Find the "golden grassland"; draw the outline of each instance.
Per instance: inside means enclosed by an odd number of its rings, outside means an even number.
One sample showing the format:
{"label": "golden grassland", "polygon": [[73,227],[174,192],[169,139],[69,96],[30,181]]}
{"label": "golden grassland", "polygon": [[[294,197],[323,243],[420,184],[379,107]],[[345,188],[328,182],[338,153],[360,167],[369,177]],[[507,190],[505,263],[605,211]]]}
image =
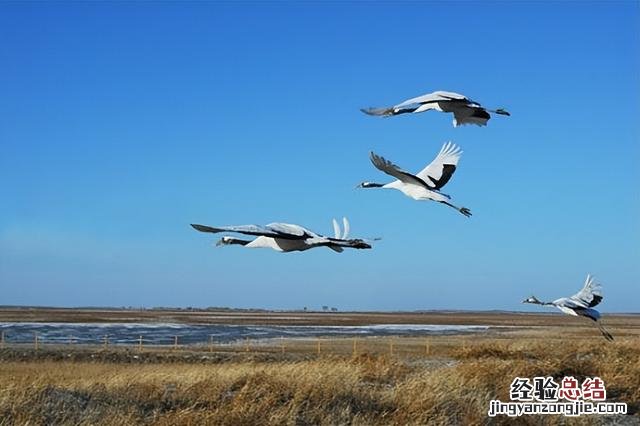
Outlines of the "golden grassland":
{"label": "golden grassland", "polygon": [[[617,341],[610,343],[602,339],[594,327],[575,327],[567,338],[561,328],[547,327],[527,330],[460,336],[441,336],[430,338],[373,338],[356,340],[355,352],[351,338],[323,342],[318,355],[316,341],[287,341],[282,354],[280,345],[252,347],[246,353],[241,346],[233,356],[217,358],[205,348],[164,349],[175,356],[169,363],[151,357],[155,350],[108,349],[121,352],[118,358],[84,356],[71,361],[29,356],[7,357],[10,351],[33,355],[33,349],[2,349],[0,359],[0,425],[49,424],[92,425],[143,424],[166,425],[281,425],[327,425],[342,424],[365,425],[456,425],[511,424],[514,420],[504,417],[488,418],[487,413],[491,399],[509,400],[509,385],[514,377],[552,376],[559,380],[564,376],[585,377],[600,376],[606,384],[609,401],[627,402],[631,415],[613,417],[595,416],[575,418],[531,416],[518,419],[518,424],[640,424],[640,338],[635,330],[612,329]],[[98,355],[107,351],[98,347],[84,349],[87,354]],[[122,362],[124,356],[131,356],[134,360]],[[64,354],[71,349],[56,349]]]}

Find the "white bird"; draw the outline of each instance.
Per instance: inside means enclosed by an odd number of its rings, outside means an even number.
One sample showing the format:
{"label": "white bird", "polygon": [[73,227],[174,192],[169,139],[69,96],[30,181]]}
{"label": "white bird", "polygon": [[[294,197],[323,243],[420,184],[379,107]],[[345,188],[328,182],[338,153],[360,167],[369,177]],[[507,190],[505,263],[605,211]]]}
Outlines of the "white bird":
{"label": "white bird", "polygon": [[463,207],[458,207],[450,203],[451,196],[440,192],[441,188],[449,181],[455,171],[462,152],[455,144],[449,142],[444,144],[437,156],[432,162],[416,175],[407,172],[382,157],[370,152],[370,159],[374,166],[385,173],[396,178],[393,182],[385,184],[375,183],[366,181],[359,184],[357,188],[374,188],[395,189],[416,200],[433,200],[454,208],[467,217],[471,216],[470,209]]}
{"label": "white bird", "polygon": [[583,316],[593,320],[603,335],[606,339],[612,341],[613,337],[609,332],[605,330],[603,326],[599,321],[601,316],[599,312],[592,308],[599,304],[603,299],[603,297],[600,284],[596,282],[590,274],[588,274],[583,288],[573,296],[560,298],[551,302],[542,302],[533,295],[521,302],[534,304],[554,306],[566,314],[576,316]]}
{"label": "white bird", "polygon": [[238,233],[258,237],[252,240],[245,240],[224,235],[215,245],[240,245],[251,248],[270,248],[280,252],[303,251],[317,247],[327,247],[337,252],[342,252],[344,248],[370,249],[371,245],[361,239],[348,239],[349,231],[349,223],[347,218],[343,218],[343,231],[341,232],[339,224],[333,218],[334,237],[325,237],[298,225],[283,223],[272,223],[265,226],[249,225],[213,227],[195,224],[190,224],[193,228],[201,232],[216,233],[225,232]]}
{"label": "white bird", "polygon": [[502,115],[510,116],[510,113],[501,108],[494,110],[487,109],[483,107],[478,103],[458,93],[442,91],[437,91],[407,100],[406,100],[394,106],[386,108],[376,108],[372,107],[360,110],[366,114],[376,116],[390,116],[408,113],[418,113],[430,110],[434,110],[442,112],[453,113],[454,117],[453,122],[454,127],[467,124],[475,124],[481,126],[485,126],[491,117],[490,112]]}

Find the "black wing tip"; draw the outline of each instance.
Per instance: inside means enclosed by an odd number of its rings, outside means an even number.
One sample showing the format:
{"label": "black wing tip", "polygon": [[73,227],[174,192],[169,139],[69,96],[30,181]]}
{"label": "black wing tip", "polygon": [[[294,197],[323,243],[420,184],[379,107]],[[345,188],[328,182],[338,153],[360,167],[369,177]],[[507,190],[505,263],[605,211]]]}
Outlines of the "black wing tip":
{"label": "black wing tip", "polygon": [[599,295],[593,295],[593,298],[590,304],[589,303],[589,307],[593,307],[597,305],[603,300],[603,296]]}
{"label": "black wing tip", "polygon": [[[457,166],[453,164],[443,164],[442,173],[440,179],[436,180],[429,176],[428,176],[431,181],[434,185],[436,190],[439,190],[447,184],[453,175],[456,170]],[[450,199],[451,197],[445,194],[441,194]]]}
{"label": "black wing tip", "polygon": [[213,228],[203,225],[197,224],[189,224],[196,230],[202,232],[214,232],[213,229]]}
{"label": "black wing tip", "polygon": [[489,120],[491,117],[490,115],[485,109],[481,108],[475,108],[472,115],[471,116],[475,118],[477,118]]}

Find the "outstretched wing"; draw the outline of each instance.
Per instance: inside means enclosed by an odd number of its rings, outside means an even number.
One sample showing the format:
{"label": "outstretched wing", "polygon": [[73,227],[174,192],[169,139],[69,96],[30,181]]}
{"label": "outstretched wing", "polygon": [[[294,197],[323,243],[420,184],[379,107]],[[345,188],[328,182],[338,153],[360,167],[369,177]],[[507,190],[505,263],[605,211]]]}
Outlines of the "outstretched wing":
{"label": "outstretched wing", "polygon": [[341,231],[338,223],[335,218],[332,221],[334,232],[334,237],[335,239],[339,239],[341,235]]}
{"label": "outstretched wing", "polygon": [[450,179],[455,171],[462,152],[461,148],[450,142],[446,142],[434,160],[421,171],[416,176],[429,184],[432,189],[440,190]]}
{"label": "outstretched wing", "polygon": [[434,104],[439,102],[452,101],[472,102],[463,95],[454,92],[436,91],[437,92],[430,93],[409,99],[391,107],[376,108],[376,107],[365,108],[361,109],[362,112],[369,115],[386,117],[401,114],[415,112],[422,112],[433,108],[427,108],[428,104]]}
{"label": "outstretched wing", "polygon": [[347,218],[345,217],[343,217],[343,233],[341,238],[343,239],[347,239],[349,235],[350,229],[350,224]]}
{"label": "outstretched wing", "polygon": [[334,217],[333,222],[332,220],[334,231],[334,238],[331,240],[347,240],[350,230],[350,225],[348,219],[344,216],[342,220],[343,226],[342,231],[338,222]]}
{"label": "outstretched wing", "polygon": [[370,152],[370,159],[374,166],[385,173],[392,176],[401,181],[408,184],[413,184],[423,186],[429,189],[433,187],[429,185],[419,177],[405,171],[400,168],[391,162],[373,152]]}
{"label": "outstretched wing", "polygon": [[215,233],[226,232],[230,232],[256,236],[262,236],[275,238],[292,239],[305,239],[309,237],[304,230],[296,229],[301,227],[294,226],[294,228],[288,228],[292,225],[282,224],[271,224],[266,226],[252,225],[214,227],[196,224],[190,224],[193,228],[201,232]]}
{"label": "outstretched wing", "polygon": [[596,282],[590,274],[588,274],[583,287],[579,292],[574,295],[570,297],[570,299],[585,308],[591,308],[596,306],[602,301],[603,297],[600,284]]}
{"label": "outstretched wing", "polygon": [[465,96],[457,93],[452,92],[440,91],[435,91],[437,92],[430,93],[406,100],[395,106],[395,108],[400,108],[416,104],[422,104],[443,101],[458,100],[462,101],[465,100],[469,100]]}
{"label": "outstretched wing", "polygon": [[317,234],[301,226],[293,224],[281,223],[273,223],[266,225],[266,228],[277,233],[279,238],[292,239],[305,239],[317,236]]}
{"label": "outstretched wing", "polygon": [[230,232],[239,233],[247,235],[262,236],[275,236],[275,232],[271,231],[265,227],[257,225],[224,226],[220,227],[213,227],[204,225],[194,224],[190,224],[193,228],[201,232],[215,233],[226,232]]}

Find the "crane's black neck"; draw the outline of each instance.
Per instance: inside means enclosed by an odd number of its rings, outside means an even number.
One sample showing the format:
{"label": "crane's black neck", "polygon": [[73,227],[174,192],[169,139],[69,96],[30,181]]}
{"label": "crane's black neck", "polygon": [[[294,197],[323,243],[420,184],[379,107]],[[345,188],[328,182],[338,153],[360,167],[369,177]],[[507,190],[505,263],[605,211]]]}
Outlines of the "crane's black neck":
{"label": "crane's black neck", "polygon": [[218,241],[217,245],[239,245],[244,246],[251,242],[252,241],[239,239],[237,238],[229,237],[225,237]]}
{"label": "crane's black neck", "polygon": [[551,302],[545,302],[541,301],[534,296],[531,297],[532,300],[527,300],[527,303],[533,304],[544,305],[553,305],[553,303]]}
{"label": "crane's black neck", "polygon": [[361,185],[362,188],[379,188],[384,186],[384,184],[369,182],[363,182]]}

